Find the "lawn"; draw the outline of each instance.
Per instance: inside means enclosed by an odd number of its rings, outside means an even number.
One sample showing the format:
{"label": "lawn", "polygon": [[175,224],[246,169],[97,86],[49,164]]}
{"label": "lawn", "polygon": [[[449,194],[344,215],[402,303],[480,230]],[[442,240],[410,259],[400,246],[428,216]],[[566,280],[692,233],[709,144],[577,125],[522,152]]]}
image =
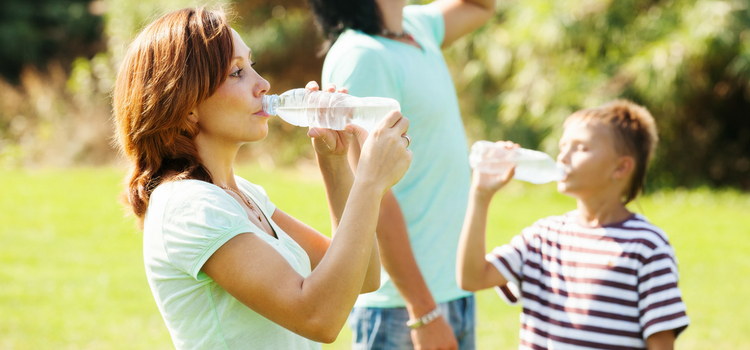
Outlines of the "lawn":
{"label": "lawn", "polygon": [[[0,172],[0,336],[0,349],[169,349],[173,346],[149,290],[143,269],[140,235],[117,201],[124,170],[108,168]],[[698,190],[657,193],[640,200],[632,209],[643,213],[668,233],[677,253],[681,274],[680,284],[692,324],[676,343],[678,349],[750,349],[750,299],[746,296],[750,289],[750,258],[750,195],[727,191]],[[238,174],[263,186],[278,207],[327,234],[330,228],[322,183],[313,170],[276,170],[270,173],[254,166],[238,169]],[[575,207],[572,200],[556,193],[553,185],[535,186],[513,183],[492,202],[488,247],[505,243],[516,233],[539,217],[562,213]],[[514,349],[517,345],[519,308],[507,307],[491,290],[478,293],[478,336],[480,349]],[[336,342],[323,349],[349,349],[350,332],[345,328]]]}

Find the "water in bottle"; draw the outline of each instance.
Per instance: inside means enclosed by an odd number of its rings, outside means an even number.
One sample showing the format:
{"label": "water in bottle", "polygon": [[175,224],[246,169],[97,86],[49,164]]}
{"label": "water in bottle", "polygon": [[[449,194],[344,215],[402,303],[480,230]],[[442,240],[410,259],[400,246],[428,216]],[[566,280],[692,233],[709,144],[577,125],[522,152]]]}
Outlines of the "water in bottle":
{"label": "water in bottle", "polygon": [[347,124],[351,123],[364,127],[369,133],[385,115],[394,110],[401,111],[398,101],[389,98],[371,97],[361,98],[342,93],[336,93],[320,91],[312,91],[304,89],[292,89],[280,95],[265,95],[263,101],[263,110],[270,115],[277,115],[290,124],[305,127],[320,127],[335,130],[343,130]]}
{"label": "water in bottle", "polygon": [[512,165],[516,165],[514,179],[525,181],[536,184],[541,184],[553,181],[558,181],[563,179],[565,174],[564,168],[553,160],[550,156],[545,153],[538,151],[520,148],[514,149],[506,149],[505,147],[489,141],[478,141],[471,147],[470,162],[470,166],[474,169],[483,173],[500,174],[508,170]]}

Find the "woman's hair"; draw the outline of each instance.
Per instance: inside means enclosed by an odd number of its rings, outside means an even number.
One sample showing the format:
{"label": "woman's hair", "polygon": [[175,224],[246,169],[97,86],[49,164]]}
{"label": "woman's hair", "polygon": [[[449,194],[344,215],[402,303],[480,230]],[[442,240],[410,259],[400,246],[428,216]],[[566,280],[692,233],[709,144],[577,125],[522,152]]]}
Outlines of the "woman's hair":
{"label": "woman's hair", "polygon": [[370,35],[375,35],[381,32],[383,25],[381,12],[375,0],[308,0],[310,8],[315,18],[318,27],[327,41],[327,46],[331,45],[345,29],[350,29],[359,30]]}
{"label": "woman's hair", "polygon": [[201,163],[194,141],[199,131],[197,126],[187,120],[190,111],[215,92],[227,77],[233,54],[233,43],[231,29],[222,10],[211,11],[202,8],[188,8],[166,14],[143,29],[129,48],[119,71],[113,95],[114,114],[116,125],[116,143],[122,154],[130,161],[132,168],[126,179],[124,195],[141,228],[152,191],[163,182],[180,179],[196,179],[211,182],[211,175]]}
{"label": "woman's hair", "polygon": [[610,128],[613,132],[615,149],[619,154],[632,156],[635,162],[635,166],[630,183],[624,194],[624,205],[635,199],[640,192],[642,192],[645,181],[647,168],[658,142],[658,135],[654,119],[647,109],[627,100],[615,100],[596,108],[580,110],[568,117],[564,123],[565,127],[574,122],[582,122],[603,125]]}

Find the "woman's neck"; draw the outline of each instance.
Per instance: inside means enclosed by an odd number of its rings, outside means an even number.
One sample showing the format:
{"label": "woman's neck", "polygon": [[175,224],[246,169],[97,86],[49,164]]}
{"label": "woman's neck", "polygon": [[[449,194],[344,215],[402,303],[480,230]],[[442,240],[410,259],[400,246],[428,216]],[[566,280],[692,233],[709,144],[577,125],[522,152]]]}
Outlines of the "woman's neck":
{"label": "woman's neck", "polygon": [[236,188],[237,186],[234,178],[233,169],[234,160],[239,149],[239,145],[229,145],[211,141],[202,137],[200,133],[195,140],[196,147],[202,164],[210,172],[214,185]]}
{"label": "woman's neck", "polygon": [[622,221],[628,218],[632,214],[620,200],[619,196],[606,195],[606,196],[583,198],[577,198],[577,208],[579,212],[579,224],[590,227],[598,227]]}

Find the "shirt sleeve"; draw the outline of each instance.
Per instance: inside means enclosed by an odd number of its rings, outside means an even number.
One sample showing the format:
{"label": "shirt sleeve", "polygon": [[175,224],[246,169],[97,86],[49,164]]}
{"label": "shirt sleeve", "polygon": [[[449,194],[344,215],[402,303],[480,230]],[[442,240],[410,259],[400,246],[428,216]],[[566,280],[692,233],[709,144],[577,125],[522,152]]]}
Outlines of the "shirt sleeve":
{"label": "shirt sleeve", "polygon": [[647,339],[652,334],[667,330],[674,330],[677,337],[690,323],[686,313],[686,307],[681,298],[681,292],[677,285],[679,277],[674,252],[670,245],[662,245],[653,250],[651,256],[646,257],[638,272],[638,285],[640,318],[639,322],[643,331],[643,340]]}
{"label": "shirt sleeve", "polygon": [[509,283],[507,286],[497,286],[496,291],[508,304],[515,305],[520,297],[519,289],[523,280],[523,268],[528,255],[530,241],[536,231],[535,226],[531,226],[523,230],[521,234],[516,236],[511,239],[510,243],[497,247],[485,257],[487,261],[491,262]]}
{"label": "shirt sleeve", "polygon": [[353,47],[345,56],[339,57],[333,65],[329,78],[324,76],[322,80],[324,86],[331,82],[339,88],[345,87],[349,90],[349,94],[360,97],[383,97],[395,99],[401,102],[401,95],[398,74],[393,63],[387,52],[369,47]]}
{"label": "shirt sleeve", "polygon": [[164,215],[162,231],[164,247],[170,263],[197,279],[202,266],[217,249],[232,238],[239,234],[249,232],[260,232],[260,230],[248,220],[247,215],[239,204],[230,196],[218,188],[214,189],[207,184],[188,187],[175,192],[168,201]]}
{"label": "shirt sleeve", "polygon": [[428,5],[416,5],[406,6],[403,11],[404,19],[410,22],[415,29],[421,32],[423,38],[425,37],[429,39],[439,47],[442,45],[444,39],[445,25],[444,16],[438,7],[429,3]]}

